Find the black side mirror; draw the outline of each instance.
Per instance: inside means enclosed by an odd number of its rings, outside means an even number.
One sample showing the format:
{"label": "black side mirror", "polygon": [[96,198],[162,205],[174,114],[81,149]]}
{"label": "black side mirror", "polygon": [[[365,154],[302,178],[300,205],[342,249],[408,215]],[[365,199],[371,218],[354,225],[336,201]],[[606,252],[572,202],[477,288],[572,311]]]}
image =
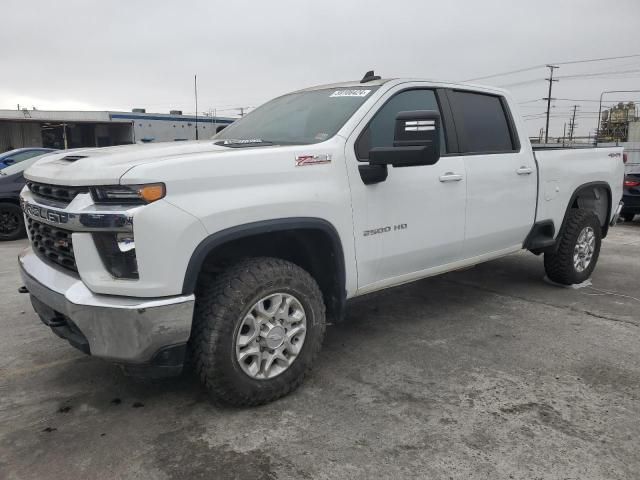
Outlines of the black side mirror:
{"label": "black side mirror", "polygon": [[11,158],[5,158],[5,159],[1,161],[7,165],[11,165],[15,163],[15,160]]}
{"label": "black side mirror", "polygon": [[394,141],[393,147],[375,147],[369,151],[369,164],[374,165],[391,165],[398,167],[429,165],[435,164],[440,159],[440,137],[441,119],[438,111],[426,110],[422,111],[411,111],[399,112],[396,117]]}

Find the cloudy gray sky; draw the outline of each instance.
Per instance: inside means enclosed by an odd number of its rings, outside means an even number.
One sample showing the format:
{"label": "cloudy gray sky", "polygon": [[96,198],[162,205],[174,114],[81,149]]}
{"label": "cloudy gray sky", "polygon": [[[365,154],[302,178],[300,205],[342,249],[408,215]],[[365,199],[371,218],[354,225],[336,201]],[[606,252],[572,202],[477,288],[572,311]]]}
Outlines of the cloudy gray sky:
{"label": "cloudy gray sky", "polygon": [[[460,0],[418,1],[326,0],[309,2],[302,0],[237,1],[91,0],[3,0],[0,33],[2,73],[0,84],[0,108],[16,108],[16,104],[43,109],[127,109],[146,106],[147,111],[162,112],[175,108],[193,113],[193,74],[199,75],[199,111],[216,108],[219,114],[235,115],[235,107],[253,107],[281,93],[311,85],[360,78],[369,68],[386,77],[406,76],[459,81],[554,62],[640,54],[640,0]],[[578,130],[582,135],[596,128],[598,103],[584,100],[597,100],[603,90],[640,90],[640,56],[618,60],[561,65],[552,96],[565,100],[556,100],[550,134],[559,135],[574,103],[579,105]],[[532,136],[545,122],[535,116],[546,109],[540,98],[546,96],[545,67],[511,75],[490,78],[476,82],[508,87],[520,103]],[[613,100],[640,100],[640,92],[604,97]]]}

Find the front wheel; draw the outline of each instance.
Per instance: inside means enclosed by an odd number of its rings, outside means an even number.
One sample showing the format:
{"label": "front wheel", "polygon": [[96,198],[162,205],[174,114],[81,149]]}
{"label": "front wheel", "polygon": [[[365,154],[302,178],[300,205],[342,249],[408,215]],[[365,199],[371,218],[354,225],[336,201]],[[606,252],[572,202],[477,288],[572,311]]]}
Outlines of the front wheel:
{"label": "front wheel", "polygon": [[593,212],[573,208],[569,213],[565,224],[557,239],[558,247],[556,253],[545,253],[544,262],[545,270],[549,279],[557,283],[568,285],[581,283],[590,278],[598,259],[601,246],[602,233],[599,219]]}
{"label": "front wheel", "polygon": [[310,369],[321,346],[325,331],[325,308],[321,291],[311,275],[293,263],[273,258],[254,258],[242,261],[209,280],[203,279],[196,292],[196,302],[190,348],[201,380],[214,400],[227,404],[242,406],[264,404],[286,395],[299,386]]}
{"label": "front wheel", "polygon": [[6,241],[15,240],[24,237],[26,233],[22,212],[19,206],[9,203],[2,203],[0,206],[0,241]]}

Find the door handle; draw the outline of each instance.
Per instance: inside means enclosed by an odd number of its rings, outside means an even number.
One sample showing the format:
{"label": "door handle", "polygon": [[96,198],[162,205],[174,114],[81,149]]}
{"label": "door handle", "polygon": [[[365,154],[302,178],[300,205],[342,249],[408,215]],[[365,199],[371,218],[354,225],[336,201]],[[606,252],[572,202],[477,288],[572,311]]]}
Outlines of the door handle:
{"label": "door handle", "polygon": [[519,175],[528,175],[532,173],[533,172],[532,168],[525,166],[521,166],[520,168],[516,170],[516,173]]}
{"label": "door handle", "polygon": [[446,172],[446,173],[439,177],[439,181],[444,183],[447,182],[457,182],[462,180],[463,176],[459,174],[456,174],[452,172]]}

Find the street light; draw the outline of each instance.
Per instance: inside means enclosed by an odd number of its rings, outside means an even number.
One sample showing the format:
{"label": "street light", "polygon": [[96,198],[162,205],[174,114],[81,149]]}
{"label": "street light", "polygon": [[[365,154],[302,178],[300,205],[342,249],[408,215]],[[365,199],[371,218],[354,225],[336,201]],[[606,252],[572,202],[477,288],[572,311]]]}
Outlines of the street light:
{"label": "street light", "polygon": [[640,90],[611,90],[607,91],[603,91],[600,96],[599,104],[598,121],[596,133],[595,144],[597,145],[600,136],[601,118],[602,101],[604,95],[610,93],[629,93],[640,92]]}

